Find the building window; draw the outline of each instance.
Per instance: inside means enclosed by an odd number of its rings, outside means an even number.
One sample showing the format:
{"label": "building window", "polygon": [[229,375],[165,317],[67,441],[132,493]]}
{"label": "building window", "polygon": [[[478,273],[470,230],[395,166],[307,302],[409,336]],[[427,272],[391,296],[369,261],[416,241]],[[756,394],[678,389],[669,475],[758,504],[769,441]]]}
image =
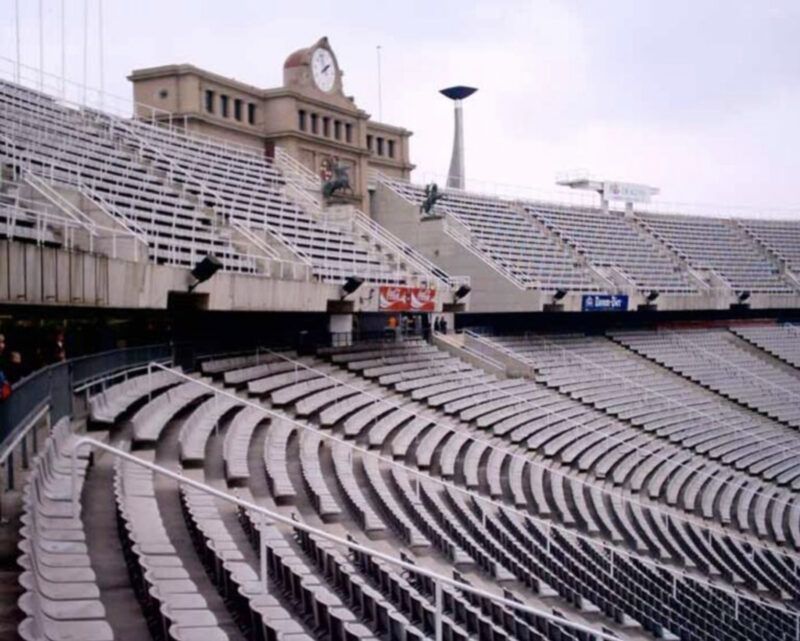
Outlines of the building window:
{"label": "building window", "polygon": [[347,143],[352,143],[352,124],[346,122],[345,127],[345,139]]}
{"label": "building window", "polygon": [[221,112],[221,116],[225,118],[229,117],[229,98],[226,94],[221,94],[220,96]]}
{"label": "building window", "polygon": [[242,120],[242,100],[237,98],[238,99],[234,99],[234,116],[235,120],[240,121]]}
{"label": "building window", "polygon": [[323,117],[322,120],[322,130],[323,136],[328,137],[330,137],[330,118],[328,117]]}
{"label": "building window", "polygon": [[334,137],[337,141],[341,139],[341,121],[335,119],[334,124]]}
{"label": "building window", "polygon": [[311,133],[313,134],[317,134],[318,132],[318,116],[316,113],[312,113],[311,116]]}
{"label": "building window", "polygon": [[205,90],[205,111],[213,115],[214,111],[215,95],[214,91],[210,90]]}
{"label": "building window", "polygon": [[373,148],[373,136],[369,133],[366,138],[367,149],[368,148],[371,152]]}
{"label": "building window", "polygon": [[377,155],[382,156],[384,155],[384,138],[380,137],[376,137],[377,151]]}
{"label": "building window", "polygon": [[248,122],[251,126],[256,124],[256,105],[253,103],[248,103],[247,107],[248,111]]}
{"label": "building window", "polygon": [[395,156],[395,141],[393,140],[387,140],[387,153],[390,158],[394,158]]}
{"label": "building window", "polygon": [[298,110],[298,126],[301,131],[306,131],[307,125],[307,115],[305,110]]}

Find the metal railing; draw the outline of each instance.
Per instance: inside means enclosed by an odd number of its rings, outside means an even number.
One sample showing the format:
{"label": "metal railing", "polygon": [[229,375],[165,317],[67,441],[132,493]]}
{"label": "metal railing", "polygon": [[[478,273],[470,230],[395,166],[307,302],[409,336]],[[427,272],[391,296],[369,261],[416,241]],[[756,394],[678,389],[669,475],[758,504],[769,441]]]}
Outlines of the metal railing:
{"label": "metal railing", "polygon": [[[355,228],[363,233],[374,243],[379,244],[389,249],[399,258],[406,260],[413,268],[439,285],[453,287],[455,283],[449,274],[411,246],[356,208],[352,218]],[[469,277],[461,275],[459,284],[469,284]]]}
{"label": "metal railing", "polygon": [[[279,146],[275,153],[276,165],[281,169],[286,182],[286,187],[290,194],[303,203],[313,216],[325,227],[331,227],[337,232],[348,231],[357,241],[359,233],[371,247],[367,247],[368,252],[379,246],[390,250],[394,254],[396,265],[395,274],[389,279],[393,282],[413,280],[421,281],[426,280],[442,289],[454,286],[455,281],[459,284],[468,284],[467,277],[461,277],[451,283],[451,278],[446,272],[409,245],[354,207],[348,220],[342,221],[341,227],[326,220],[320,200],[309,192],[321,189],[321,180],[309,169]],[[363,268],[354,273],[363,275],[372,280],[376,278],[374,273],[363,273]],[[411,269],[400,269],[400,262],[406,262]],[[378,283],[387,280],[383,274],[377,276]]]}
{"label": "metal railing", "polygon": [[89,234],[93,236],[97,234],[97,223],[65,198],[41,178],[26,168],[23,172],[23,181],[47,201],[63,213],[68,218],[73,222],[81,227]]}
{"label": "metal railing", "polygon": [[[321,190],[323,180],[281,147],[275,147],[275,163],[277,167],[281,169],[284,176],[287,180],[291,180],[299,187],[305,190]],[[320,202],[309,195],[309,197],[316,201],[318,207]]]}
{"label": "metal railing", "polygon": [[54,98],[64,105],[98,109],[124,117],[137,116],[151,121],[162,120],[172,124],[174,118],[171,112],[133,101],[129,98],[122,97],[66,78],[60,75],[48,73],[41,69],[23,64],[18,61],[0,55],[0,79],[15,84],[38,94],[47,99]]}

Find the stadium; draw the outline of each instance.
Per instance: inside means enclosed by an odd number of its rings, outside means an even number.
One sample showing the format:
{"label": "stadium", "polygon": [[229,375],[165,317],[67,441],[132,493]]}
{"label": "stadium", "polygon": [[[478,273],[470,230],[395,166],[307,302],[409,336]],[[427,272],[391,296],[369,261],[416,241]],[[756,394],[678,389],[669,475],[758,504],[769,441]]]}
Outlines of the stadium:
{"label": "stadium", "polygon": [[418,177],[408,125],[382,123],[347,94],[341,61],[332,36],[299,43],[280,62],[283,84],[264,89],[189,63],[133,68],[127,101],[15,60],[0,59],[0,638],[28,641],[356,641],[592,641],[597,640],[800,641],[800,235],[800,218],[697,214],[659,204],[659,188],[579,172],[558,175],[561,196],[551,199],[473,187],[465,172],[474,86],[450,85],[435,98],[453,108],[450,168],[442,180]]}

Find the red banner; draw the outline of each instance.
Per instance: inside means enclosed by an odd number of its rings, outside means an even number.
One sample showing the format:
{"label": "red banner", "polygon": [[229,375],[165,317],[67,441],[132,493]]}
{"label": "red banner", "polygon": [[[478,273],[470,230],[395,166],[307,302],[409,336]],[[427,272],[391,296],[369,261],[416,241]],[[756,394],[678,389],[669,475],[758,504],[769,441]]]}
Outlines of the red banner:
{"label": "red banner", "polygon": [[379,311],[395,312],[399,311],[420,312],[431,312],[435,311],[435,300],[436,290],[433,288],[415,287],[395,286],[380,286]]}

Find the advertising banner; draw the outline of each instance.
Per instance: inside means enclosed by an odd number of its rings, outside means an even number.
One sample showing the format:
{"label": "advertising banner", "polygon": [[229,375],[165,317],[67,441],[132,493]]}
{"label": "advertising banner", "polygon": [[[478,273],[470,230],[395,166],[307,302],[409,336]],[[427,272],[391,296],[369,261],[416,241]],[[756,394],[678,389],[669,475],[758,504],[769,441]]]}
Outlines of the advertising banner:
{"label": "advertising banner", "polygon": [[644,203],[649,202],[652,195],[658,191],[650,187],[643,185],[628,183],[605,181],[603,184],[603,197],[609,201],[619,201],[635,203]]}
{"label": "advertising banner", "polygon": [[380,286],[379,310],[387,312],[398,312],[402,311],[413,312],[435,312],[435,298],[436,292],[435,288],[392,286]]}
{"label": "advertising banner", "polygon": [[603,311],[626,311],[628,307],[628,295],[592,294],[585,294],[582,298],[582,311],[586,312]]}

